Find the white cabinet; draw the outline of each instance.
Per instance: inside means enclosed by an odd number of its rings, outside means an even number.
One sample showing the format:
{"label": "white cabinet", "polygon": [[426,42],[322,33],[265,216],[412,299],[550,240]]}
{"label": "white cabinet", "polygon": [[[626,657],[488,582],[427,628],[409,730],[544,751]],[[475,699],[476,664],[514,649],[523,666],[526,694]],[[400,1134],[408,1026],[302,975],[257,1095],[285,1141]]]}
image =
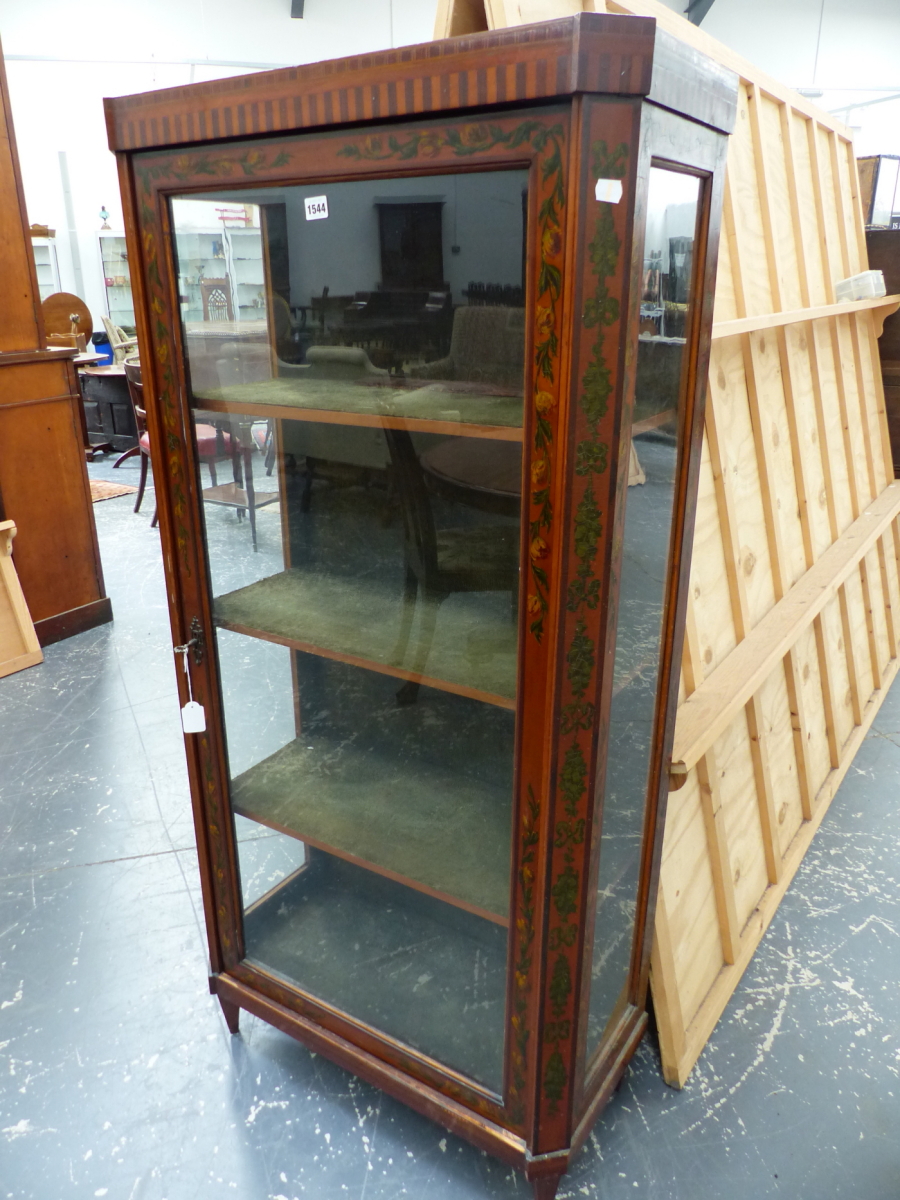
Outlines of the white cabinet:
{"label": "white cabinet", "polygon": [[37,237],[32,239],[32,245],[37,274],[40,298],[42,302],[49,296],[61,290],[56,246],[54,238]]}
{"label": "white cabinet", "polygon": [[183,234],[179,241],[179,289],[183,319],[189,322],[204,321],[203,284],[212,280],[226,280],[233,321],[265,319],[265,284],[263,262],[262,234],[259,227],[250,226],[246,228],[221,227],[215,230],[199,230]]}
{"label": "white cabinet", "polygon": [[127,248],[124,234],[100,232],[99,239],[102,272],[104,279],[107,312],[110,320],[130,333],[134,332],[135,322]]}

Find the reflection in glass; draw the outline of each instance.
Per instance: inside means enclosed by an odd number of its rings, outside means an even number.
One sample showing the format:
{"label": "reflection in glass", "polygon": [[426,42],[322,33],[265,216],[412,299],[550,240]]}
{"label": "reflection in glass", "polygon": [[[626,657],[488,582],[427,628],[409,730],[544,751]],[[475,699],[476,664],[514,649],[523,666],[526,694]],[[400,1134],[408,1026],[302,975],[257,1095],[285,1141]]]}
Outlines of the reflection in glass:
{"label": "reflection in glass", "polygon": [[[246,957],[345,1012],[499,1091],[502,1081],[516,686],[525,322],[521,291],[525,172],[515,171],[221,193],[172,201],[185,343],[203,488],[206,536],[244,901]],[[305,198],[325,192],[329,216],[307,221]]]}
{"label": "reflection in glass", "polygon": [[654,167],[650,172],[631,456],[621,563],[613,691],[610,713],[587,1040],[588,1059],[597,1050],[605,1030],[612,1028],[624,1009],[635,921],[642,835],[654,728],[680,431],[679,407],[685,340],[692,285],[691,266],[699,200],[699,181],[694,177]]}

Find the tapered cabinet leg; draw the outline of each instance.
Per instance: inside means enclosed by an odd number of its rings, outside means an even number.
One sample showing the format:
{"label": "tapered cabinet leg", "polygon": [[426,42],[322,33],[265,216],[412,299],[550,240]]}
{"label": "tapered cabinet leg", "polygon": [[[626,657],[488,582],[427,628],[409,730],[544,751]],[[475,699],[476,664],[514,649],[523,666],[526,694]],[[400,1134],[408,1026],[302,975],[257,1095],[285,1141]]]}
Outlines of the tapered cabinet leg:
{"label": "tapered cabinet leg", "polygon": [[555,1200],[558,1187],[564,1173],[551,1175],[547,1175],[537,1178],[532,1181],[534,1200]]}
{"label": "tapered cabinet leg", "polygon": [[[234,1035],[238,1034],[239,1030],[239,1022],[240,1010],[239,1006],[219,995],[218,999],[229,1030]],[[550,1197],[554,1193],[548,1193]]]}

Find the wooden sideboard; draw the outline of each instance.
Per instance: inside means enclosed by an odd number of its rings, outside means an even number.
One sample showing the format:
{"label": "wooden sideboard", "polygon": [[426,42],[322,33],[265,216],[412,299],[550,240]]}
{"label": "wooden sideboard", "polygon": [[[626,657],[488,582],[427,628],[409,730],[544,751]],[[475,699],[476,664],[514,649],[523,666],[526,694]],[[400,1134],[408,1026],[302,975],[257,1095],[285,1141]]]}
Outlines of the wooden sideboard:
{"label": "wooden sideboard", "polygon": [[77,350],[48,350],[46,346],[35,267],[31,249],[3,59],[0,50],[0,275],[4,285],[0,291],[0,519],[14,519],[18,528],[13,560],[42,646],[113,619],[111,605],[105,591],[84,455],[83,419],[73,359]]}

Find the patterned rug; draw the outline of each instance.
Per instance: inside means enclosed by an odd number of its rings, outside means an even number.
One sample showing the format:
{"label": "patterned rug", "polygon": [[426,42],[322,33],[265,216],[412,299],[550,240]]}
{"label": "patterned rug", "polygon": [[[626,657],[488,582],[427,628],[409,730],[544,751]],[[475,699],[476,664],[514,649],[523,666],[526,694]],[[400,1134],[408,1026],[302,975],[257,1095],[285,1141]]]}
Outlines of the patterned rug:
{"label": "patterned rug", "polygon": [[137,492],[138,487],[98,480],[90,480],[91,495],[93,503]]}

